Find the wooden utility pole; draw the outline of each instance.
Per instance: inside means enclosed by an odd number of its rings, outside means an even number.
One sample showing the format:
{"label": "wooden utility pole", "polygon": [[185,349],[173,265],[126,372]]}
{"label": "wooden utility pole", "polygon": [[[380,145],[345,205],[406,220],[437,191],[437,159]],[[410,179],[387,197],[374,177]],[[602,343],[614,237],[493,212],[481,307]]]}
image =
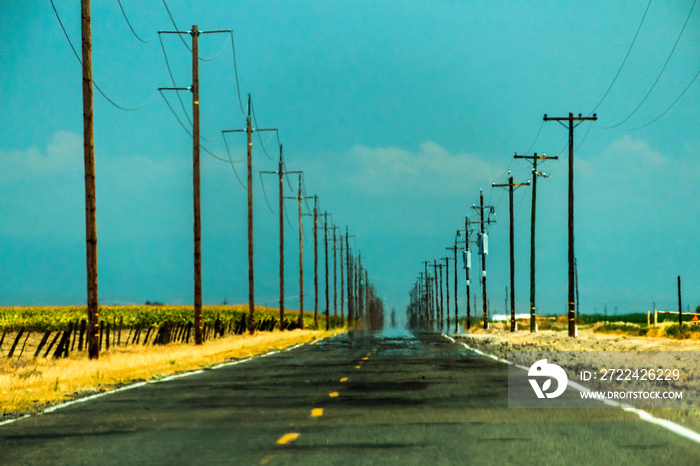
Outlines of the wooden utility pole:
{"label": "wooden utility pole", "polygon": [[[598,116],[594,113],[591,117],[584,117],[580,114],[576,118],[571,111],[567,117],[549,117],[545,113],[543,121],[557,121],[561,124],[566,127],[562,121],[568,121],[568,128],[569,138],[568,142],[569,150],[569,166],[568,189],[568,319],[569,337],[576,337],[575,308],[574,262],[574,162],[574,128],[584,121],[589,120],[596,121]],[[574,121],[578,122],[575,126]]]}
{"label": "wooden utility pole", "polygon": [[679,275],[677,278],[678,292],[678,296],[679,316],[679,327],[682,331],[683,322],[682,317],[682,310],[681,289],[681,278]]}
{"label": "wooden utility pole", "polygon": [[248,299],[249,307],[249,313],[248,330],[251,335],[255,332],[254,298],[254,253],[253,216],[253,193],[252,170],[252,136],[253,132],[251,120],[251,99],[249,93],[248,98],[248,116],[246,120],[247,148],[247,232],[248,254],[248,275],[249,295]]}
{"label": "wooden utility pole", "polygon": [[450,258],[447,256],[443,259],[445,259],[445,266],[444,264],[446,274],[445,281],[446,303],[447,304],[446,309],[446,331],[449,332],[450,324],[450,307],[449,284],[450,286],[449,279],[449,262]]}
{"label": "wooden utility pole", "polygon": [[201,250],[201,214],[200,191],[200,110],[199,103],[198,38],[200,34],[223,33],[230,33],[230,30],[220,30],[203,32],[199,30],[197,25],[193,25],[191,31],[159,31],[158,34],[188,34],[192,36],[192,85],[188,88],[159,88],[159,91],[166,90],[190,90],[192,94],[193,156],[193,204],[194,224],[193,228],[194,238],[194,312],[195,344],[200,346],[203,342],[202,313]]}
{"label": "wooden utility pole", "polygon": [[425,320],[428,327],[432,324],[432,303],[430,297],[430,285],[431,279],[428,273],[428,266],[430,263],[430,261],[423,261],[424,267],[424,275],[425,279],[424,283],[425,287],[424,291],[425,307],[424,305],[425,313]]}
{"label": "wooden utility pole", "polygon": [[300,309],[298,319],[298,327],[302,329],[304,328],[303,314],[304,312],[304,298],[303,253],[303,228],[302,215],[303,217],[302,208],[302,177],[299,173],[298,198],[298,207],[299,229],[299,257],[300,279]]}
{"label": "wooden utility pole", "polygon": [[346,264],[347,280],[348,316],[348,328],[352,328],[354,319],[354,304],[353,300],[354,290],[352,278],[353,274],[352,270],[353,266],[350,252],[349,243],[349,236],[347,226],[346,227],[346,252],[347,260]]}
{"label": "wooden utility pole", "polygon": [[529,180],[525,183],[514,183],[512,175],[511,177],[510,175],[508,184],[499,184],[493,183],[491,187],[508,187],[509,193],[509,203],[510,223],[510,227],[509,231],[510,235],[510,291],[511,311],[510,328],[511,332],[515,332],[516,328],[515,313],[515,306],[514,275],[515,271],[514,262],[514,218],[513,195],[514,189],[521,186],[527,186],[531,184]]}
{"label": "wooden utility pole", "polygon": [[[466,283],[466,294],[467,322],[466,327],[468,331],[470,329],[471,311],[470,286],[471,253],[469,246],[469,239],[470,235],[469,224],[469,220],[467,216],[465,216],[465,238],[464,259],[464,263]],[[476,312],[476,305],[475,310]]]}
{"label": "wooden utility pole", "polygon": [[99,359],[99,320],[97,266],[96,198],[95,176],[94,139],[94,127],[92,77],[92,53],[90,0],[81,0],[82,61],[83,124],[84,132],[84,173],[85,195],[86,240],[87,292],[87,308],[89,327],[89,338],[88,351],[90,359]]}
{"label": "wooden utility pole", "polygon": [[314,308],[314,323],[315,329],[318,329],[318,240],[317,236],[318,232],[318,227],[317,223],[318,219],[318,196],[306,196],[314,198],[313,221],[314,252],[314,291],[315,295]]}
{"label": "wooden utility pole", "polygon": [[278,165],[278,169],[276,172],[270,171],[265,171],[259,172],[265,174],[274,174],[278,175],[279,205],[279,285],[280,295],[279,300],[280,322],[280,330],[284,330],[285,326],[284,321],[284,313],[285,309],[284,304],[285,299],[284,280],[284,203],[283,186],[284,176],[293,173],[302,173],[299,171],[284,171],[283,148],[282,143],[279,146],[280,155]]}
{"label": "wooden utility pole", "polygon": [[303,224],[302,220],[303,216],[302,207],[302,202],[303,198],[302,193],[302,172],[298,172],[298,195],[295,197],[286,197],[289,199],[296,199],[298,204],[299,237],[299,286],[300,292],[299,296],[300,300],[300,306],[297,326],[303,329],[304,327],[303,315],[304,311],[304,286],[303,263]]}
{"label": "wooden utility pole", "polygon": [[[336,232],[338,228],[335,224],[332,228],[333,236],[333,286],[334,308],[334,317],[337,318],[337,262],[336,257],[337,259],[336,248]],[[342,252],[341,255],[342,258]],[[342,260],[341,263],[342,266]]]}
{"label": "wooden utility pole", "polygon": [[193,109],[193,179],[194,241],[194,303],[195,345],[203,345],[202,311],[201,252],[201,215],[200,192],[200,137],[198,60],[198,39],[199,33],[197,25],[193,25],[191,30],[192,40],[192,87]]}
{"label": "wooden utility pole", "polygon": [[440,323],[440,330],[442,330],[444,323],[444,295],[443,290],[444,286],[442,270],[444,266],[442,264],[438,264],[439,274],[439,287],[440,303],[439,307]]}
{"label": "wooden utility pole", "polygon": [[558,159],[558,156],[548,157],[544,154],[539,157],[536,152],[532,156],[524,155],[519,155],[516,153],[513,158],[520,159],[527,159],[532,161],[533,167],[532,194],[531,217],[530,258],[530,332],[537,332],[536,322],[535,287],[535,231],[536,211],[537,179],[540,176],[549,177],[546,173],[537,171],[537,166],[538,160],[545,160]]}
{"label": "wooden utility pole", "polygon": [[341,323],[341,327],[344,327],[345,323],[344,310],[344,300],[345,282],[345,278],[343,264],[345,260],[343,245],[342,231],[341,233],[340,250],[340,265],[341,287],[340,307]]}
{"label": "wooden utility pole", "polygon": [[255,330],[255,314],[254,291],[254,241],[253,206],[253,186],[252,175],[253,171],[252,164],[252,136],[254,131],[278,131],[273,128],[266,129],[252,128],[251,109],[251,97],[248,93],[248,114],[246,120],[246,130],[230,130],[222,131],[222,133],[237,132],[241,132],[245,131],[247,136],[247,232],[248,254],[248,281],[249,295],[248,299],[249,307],[249,314],[248,329],[250,334],[253,334]]}
{"label": "wooden utility pole", "polygon": [[[482,284],[483,328],[488,330],[488,306],[486,280],[486,266],[485,259],[488,254],[488,239],[485,230],[485,224],[495,223],[495,220],[490,220],[490,215],[495,212],[493,206],[484,206],[483,192],[480,188],[480,203],[479,207],[473,206],[480,218],[478,223],[480,224],[480,237],[481,249],[480,253],[482,258]],[[486,208],[486,221],[484,211]],[[468,235],[466,244],[468,245]]]}
{"label": "wooden utility pole", "polygon": [[[453,251],[454,275],[454,294],[455,316],[455,333],[458,333],[458,285],[457,262],[457,250],[459,249],[457,245],[459,234],[457,231],[453,247],[445,248]],[[449,322],[448,325],[449,328]]]}
{"label": "wooden utility pole", "polygon": [[358,304],[357,320],[358,320],[364,325],[366,319],[364,314],[365,312],[364,303],[365,305],[362,282],[364,274],[361,259],[361,252],[358,255],[358,265],[356,271],[357,300]]}
{"label": "wooden utility pole", "polygon": [[328,257],[328,242],[327,231],[328,215],[330,215],[326,210],[320,216],[324,217],[324,240],[325,262],[325,310],[326,326],[326,330],[329,330],[330,326],[329,319],[329,291],[328,274],[329,270]]}

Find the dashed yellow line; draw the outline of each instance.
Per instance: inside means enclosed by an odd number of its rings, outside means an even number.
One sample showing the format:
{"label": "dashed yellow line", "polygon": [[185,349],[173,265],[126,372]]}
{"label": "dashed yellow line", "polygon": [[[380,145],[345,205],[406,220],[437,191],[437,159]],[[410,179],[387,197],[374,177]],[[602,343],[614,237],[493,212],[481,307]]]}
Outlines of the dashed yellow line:
{"label": "dashed yellow line", "polygon": [[344,377],[340,379],[340,383],[343,383],[348,381],[348,377]]}
{"label": "dashed yellow line", "polygon": [[329,397],[334,398],[339,396],[339,393],[337,392],[330,392],[329,395]]}
{"label": "dashed yellow line", "polygon": [[364,361],[365,361],[369,359],[369,358],[370,357],[366,356],[361,359]]}
{"label": "dashed yellow line", "polygon": [[359,365],[355,366],[355,369],[360,369],[360,367],[362,366]]}
{"label": "dashed yellow line", "polygon": [[280,445],[284,445],[288,444],[292,442],[298,438],[300,434],[298,433],[287,433],[277,440],[277,444]]}
{"label": "dashed yellow line", "polygon": [[319,417],[323,415],[323,408],[313,408],[311,412],[311,417]]}

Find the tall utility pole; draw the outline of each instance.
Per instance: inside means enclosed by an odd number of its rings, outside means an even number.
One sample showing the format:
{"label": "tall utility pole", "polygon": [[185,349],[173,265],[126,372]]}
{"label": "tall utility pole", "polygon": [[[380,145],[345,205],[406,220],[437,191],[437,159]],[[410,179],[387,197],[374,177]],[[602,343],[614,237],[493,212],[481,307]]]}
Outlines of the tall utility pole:
{"label": "tall utility pole", "polygon": [[328,238],[327,234],[328,230],[328,217],[330,214],[326,211],[319,216],[324,217],[324,240],[325,262],[325,310],[326,326],[326,330],[329,330],[330,326],[329,319],[329,291],[328,274],[329,270],[328,259]]}
{"label": "tall utility pole", "polygon": [[300,304],[297,326],[302,329],[304,328],[303,314],[304,312],[304,287],[303,264],[303,224],[302,219],[303,215],[302,208],[302,202],[303,198],[302,193],[302,173],[299,171],[298,180],[298,195],[295,197],[286,197],[289,199],[296,199],[298,204],[299,239],[299,268],[300,272],[299,276]]}
{"label": "tall utility pole", "polygon": [[280,323],[280,330],[284,330],[285,326],[284,321],[284,300],[285,296],[284,285],[284,207],[283,183],[285,174],[298,173],[302,173],[299,171],[284,171],[283,148],[282,143],[279,147],[280,154],[278,166],[278,171],[274,172],[270,171],[262,171],[259,173],[268,174],[274,174],[278,175],[279,205],[279,284],[280,296],[279,301]]}
{"label": "tall utility pole", "polygon": [[[469,249],[470,235],[471,234],[468,217],[465,214],[465,245],[463,254],[466,284],[466,296],[467,318],[467,330],[471,329],[470,328],[471,313],[470,284],[471,255],[471,250]],[[475,313],[476,311],[476,304],[475,306]]]}
{"label": "tall utility pole", "polygon": [[444,266],[446,273],[445,281],[446,301],[447,306],[446,307],[446,329],[449,333],[450,321],[450,307],[449,284],[450,286],[449,279],[449,261],[450,259],[447,255],[445,258],[445,262]]}
{"label": "tall utility pole", "polygon": [[246,130],[228,130],[222,131],[222,133],[239,132],[245,132],[247,136],[247,232],[248,254],[248,292],[249,314],[248,329],[250,334],[253,334],[255,330],[254,275],[254,242],[253,211],[252,150],[252,136],[254,131],[278,131],[274,128],[266,129],[252,128],[251,109],[251,97],[248,93],[248,114],[246,120]]}
{"label": "tall utility pole", "polygon": [[[488,306],[486,280],[486,266],[485,259],[488,254],[488,238],[485,231],[485,224],[495,223],[495,220],[490,220],[490,215],[495,213],[493,206],[484,206],[483,192],[480,188],[480,203],[479,207],[473,206],[480,218],[478,222],[480,225],[480,252],[482,259],[482,284],[483,328],[488,330]],[[484,211],[486,208],[486,220]],[[468,233],[467,235],[467,246],[468,244]]]}
{"label": "tall utility pole", "polygon": [[[336,257],[337,259],[336,248],[336,232],[338,228],[335,224],[332,228],[333,236],[333,286],[334,308],[334,317],[337,318],[337,264]],[[341,255],[342,258],[342,252]],[[337,319],[336,322],[337,325]]]}
{"label": "tall utility pole", "polygon": [[364,312],[364,301],[363,288],[362,283],[364,274],[361,259],[361,252],[358,255],[358,265],[356,273],[357,281],[356,279],[357,291],[358,311],[357,316],[357,320],[360,320],[364,326],[365,319]]}
{"label": "tall utility pole", "polygon": [[514,262],[514,219],[513,196],[514,189],[521,186],[530,186],[530,181],[529,180],[525,183],[514,183],[512,175],[511,177],[510,175],[508,184],[499,184],[493,183],[492,187],[508,187],[509,193],[510,230],[510,289],[511,297],[510,295],[511,307],[511,332],[515,332],[516,327],[515,312],[514,269],[515,271]]}
{"label": "tall utility pole", "polygon": [[443,275],[442,270],[444,266],[442,264],[438,264],[439,274],[439,287],[440,303],[439,307],[440,323],[440,330],[442,330],[444,323],[444,300],[443,287],[444,289],[443,280]]}
{"label": "tall utility pole", "polygon": [[536,152],[532,156],[524,155],[519,155],[516,153],[513,158],[520,159],[526,159],[531,160],[533,165],[532,194],[531,219],[530,258],[530,332],[537,332],[536,320],[535,289],[535,233],[536,209],[537,179],[539,176],[548,177],[549,175],[543,172],[539,172],[537,169],[538,160],[545,160],[558,159],[558,156],[548,157],[544,154],[539,157]]}
{"label": "tall utility pole", "polygon": [[430,286],[431,278],[428,273],[428,266],[430,263],[430,261],[423,261],[424,266],[425,288],[425,305],[426,323],[429,327],[432,323],[432,303],[430,297]]}
{"label": "tall utility pole", "polygon": [[317,330],[318,328],[318,240],[317,236],[318,232],[318,196],[306,196],[306,198],[314,198],[314,207],[312,215],[313,217],[313,226],[314,248],[314,294],[315,298],[314,305],[314,325]]}
{"label": "tall utility pole", "polygon": [[84,166],[86,238],[87,294],[87,308],[89,327],[89,342],[88,347],[89,359],[99,359],[99,318],[97,276],[97,248],[96,215],[95,165],[94,150],[94,122],[93,107],[91,17],[90,0],[81,0],[82,61],[83,124],[84,132]]}
{"label": "tall utility pole", "polygon": [[[580,114],[576,118],[571,111],[567,117],[549,117],[545,113],[543,121],[557,121],[564,126],[567,126],[561,121],[568,121],[569,141],[568,139],[569,153],[568,201],[568,321],[569,337],[576,337],[575,308],[574,261],[574,162],[574,128],[584,121],[589,120],[596,121],[598,116],[594,113],[591,117],[584,117]],[[575,126],[574,121],[579,121]]]}
{"label": "tall utility pole", "polygon": [[346,225],[346,233],[345,237],[346,245],[346,257],[347,287],[348,309],[348,326],[349,330],[353,325],[354,315],[354,302],[353,298],[354,290],[352,277],[353,277],[352,267],[353,267],[351,255],[349,245],[349,236],[348,230]]}
{"label": "tall utility pole", "polygon": [[677,275],[678,298],[679,314],[679,329],[682,330],[683,323],[682,316],[682,308],[681,287],[681,277]]}
{"label": "tall utility pole", "polygon": [[341,231],[340,250],[340,265],[341,287],[340,307],[341,323],[341,327],[344,327],[345,323],[344,310],[344,305],[345,277],[343,268],[343,264],[345,260],[343,245],[343,237]]}
{"label": "tall utility pole", "polygon": [[161,88],[157,90],[172,90],[177,91],[188,90],[192,92],[193,136],[193,176],[194,246],[194,313],[195,341],[196,345],[201,345],[203,341],[202,314],[201,253],[201,215],[200,192],[200,129],[199,106],[198,37],[201,34],[230,33],[230,30],[200,31],[197,25],[193,25],[191,31],[159,31],[158,34],[188,34],[192,36],[192,85],[187,88]]}
{"label": "tall utility pole", "polygon": [[457,245],[459,236],[459,232],[457,232],[453,246],[445,249],[453,250],[454,274],[454,294],[455,316],[455,333],[458,333],[458,286],[457,263],[457,250],[460,249]]}

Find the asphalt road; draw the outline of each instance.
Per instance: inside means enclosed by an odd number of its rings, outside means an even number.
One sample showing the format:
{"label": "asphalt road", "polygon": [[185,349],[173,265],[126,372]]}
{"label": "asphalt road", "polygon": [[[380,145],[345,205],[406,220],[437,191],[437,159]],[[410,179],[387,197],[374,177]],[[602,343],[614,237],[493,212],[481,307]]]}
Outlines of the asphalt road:
{"label": "asphalt road", "polygon": [[0,464],[236,464],[363,465],[506,464],[699,465],[700,446],[618,409],[515,409],[507,407],[507,366],[476,354],[438,334],[378,333],[374,335],[355,333],[199,374],[127,390],[0,427]]}

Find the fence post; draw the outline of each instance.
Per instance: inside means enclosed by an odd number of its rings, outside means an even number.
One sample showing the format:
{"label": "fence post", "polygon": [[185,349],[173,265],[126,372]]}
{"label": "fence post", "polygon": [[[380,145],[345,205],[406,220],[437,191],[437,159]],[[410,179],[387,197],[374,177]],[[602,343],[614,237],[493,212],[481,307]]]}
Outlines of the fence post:
{"label": "fence post", "polygon": [[21,327],[21,328],[15,339],[13,344],[12,345],[7,357],[10,358],[13,356],[16,347],[24,332],[24,327]]}
{"label": "fence post", "polygon": [[44,347],[51,333],[51,331],[46,331],[39,344],[34,355],[34,358],[38,357],[40,354],[41,349]]}

